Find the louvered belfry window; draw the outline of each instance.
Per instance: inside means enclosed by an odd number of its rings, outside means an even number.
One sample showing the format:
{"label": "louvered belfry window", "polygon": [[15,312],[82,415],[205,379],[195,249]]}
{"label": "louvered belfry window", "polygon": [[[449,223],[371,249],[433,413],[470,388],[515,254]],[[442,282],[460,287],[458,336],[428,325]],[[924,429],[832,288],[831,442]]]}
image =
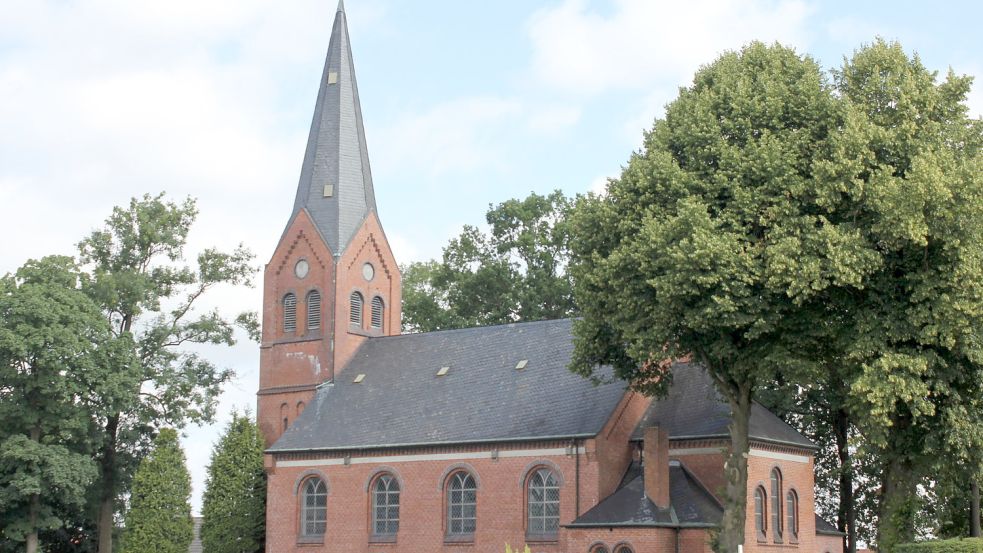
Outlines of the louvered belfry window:
{"label": "louvered belfry window", "polygon": [[316,290],[311,290],[307,296],[307,330],[318,330],[321,326],[321,298],[320,293]]}
{"label": "louvered belfry window", "polygon": [[355,326],[362,327],[363,296],[358,291],[351,293],[350,300],[350,323]]}
{"label": "louvered belfry window", "polygon": [[283,326],[284,332],[296,332],[296,305],[297,303],[295,294],[289,293],[284,296],[283,303]]}
{"label": "louvered belfry window", "polygon": [[373,329],[382,329],[383,327],[384,305],[381,297],[376,296],[372,299],[371,312],[371,325]]}
{"label": "louvered belfry window", "polygon": [[539,536],[553,536],[558,532],[559,522],[559,489],[558,482],[555,476],[550,470],[544,468],[536,471],[529,477],[527,506],[528,510],[528,534]]}
{"label": "louvered belfry window", "polygon": [[325,534],[326,526],[326,512],[327,490],[324,481],[319,478],[312,478],[305,481],[301,502],[301,535],[305,537],[320,537]]}

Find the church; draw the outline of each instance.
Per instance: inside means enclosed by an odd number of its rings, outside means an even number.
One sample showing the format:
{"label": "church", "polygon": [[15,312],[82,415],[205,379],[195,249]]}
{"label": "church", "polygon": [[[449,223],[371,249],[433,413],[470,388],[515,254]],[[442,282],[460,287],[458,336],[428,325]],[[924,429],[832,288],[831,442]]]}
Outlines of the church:
{"label": "church", "polygon": [[[378,215],[344,6],[339,5],[333,24],[293,210],[265,272],[257,419],[268,444],[265,465],[268,476],[266,551],[273,553],[326,551],[499,553],[528,544],[534,553],[576,553],[709,552],[711,532],[719,526],[729,410],[699,365],[678,361],[672,390],[658,401],[633,392],[617,381],[597,385],[567,370],[573,348],[570,319],[401,335],[401,276]],[[814,513],[814,444],[764,408],[755,404],[751,419],[745,552],[837,553],[842,550],[842,534]]]}

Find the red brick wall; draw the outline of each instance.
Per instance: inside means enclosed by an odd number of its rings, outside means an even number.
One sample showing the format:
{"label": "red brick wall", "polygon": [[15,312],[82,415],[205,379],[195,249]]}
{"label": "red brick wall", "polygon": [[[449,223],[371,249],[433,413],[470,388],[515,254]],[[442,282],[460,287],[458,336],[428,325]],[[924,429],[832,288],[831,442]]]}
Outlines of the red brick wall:
{"label": "red brick wall", "polygon": [[596,500],[581,511],[585,511],[615,491],[632,459],[634,447],[629,441],[632,433],[643,417],[652,399],[630,391],[620,403],[596,439],[588,440],[588,452],[593,452],[597,459],[596,490]]}
{"label": "red brick wall", "polygon": [[[745,530],[745,551],[749,553],[762,552],[799,551],[824,553],[818,551],[817,537],[815,533],[814,504],[814,468],[812,455],[806,450],[775,447],[762,444],[753,444],[748,466],[748,501],[747,520]],[[783,533],[782,543],[775,543],[773,525],[771,521],[771,494],[770,475],[773,468],[778,468],[782,475],[782,524],[785,525],[785,494],[791,489],[797,492],[799,500],[799,532],[796,544],[787,531]],[[765,542],[758,542],[756,530],[754,526],[753,495],[755,488],[759,485],[763,486],[767,494],[768,514],[768,531]],[[781,459],[770,458],[765,455],[785,457]],[[790,457],[805,460],[791,460]]]}

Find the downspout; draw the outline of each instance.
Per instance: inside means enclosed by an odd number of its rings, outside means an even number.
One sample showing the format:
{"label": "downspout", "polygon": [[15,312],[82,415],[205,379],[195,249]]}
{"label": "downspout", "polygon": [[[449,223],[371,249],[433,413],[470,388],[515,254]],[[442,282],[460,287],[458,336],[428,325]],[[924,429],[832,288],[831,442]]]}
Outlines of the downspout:
{"label": "downspout", "polygon": [[678,524],[675,528],[675,553],[680,553],[680,536],[681,530]]}
{"label": "downspout", "polygon": [[574,439],[573,443],[575,459],[575,518],[579,517],[581,513],[580,510],[580,462],[579,445],[578,440]]}

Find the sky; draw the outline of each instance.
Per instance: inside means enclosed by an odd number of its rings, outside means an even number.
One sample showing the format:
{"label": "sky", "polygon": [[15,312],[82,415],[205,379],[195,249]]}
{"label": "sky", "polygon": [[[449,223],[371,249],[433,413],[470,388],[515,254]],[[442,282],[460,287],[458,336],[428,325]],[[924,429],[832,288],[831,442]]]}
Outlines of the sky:
{"label": "sky", "polygon": [[[346,8],[380,218],[400,264],[440,256],[442,246],[466,224],[481,224],[489,204],[559,189],[571,195],[603,188],[641,144],[642,134],[702,65],[753,40],[780,41],[834,69],[857,48],[877,36],[898,41],[933,70],[983,76],[982,2],[767,0],[498,0],[494,2],[375,0],[348,0]],[[257,268],[267,263],[290,214],[336,5],[335,0],[0,0],[0,274],[13,271],[29,259],[51,254],[75,254],[75,244],[133,196],[166,192],[171,199],[197,198],[200,214],[189,238],[188,258],[207,246],[230,249],[242,242],[257,255]],[[237,346],[201,350],[220,366],[234,369],[237,377],[224,391],[215,424],[185,428],[183,439],[194,484],[193,509],[198,513],[210,450],[234,409],[255,408],[259,347],[241,335]],[[205,304],[228,314],[261,309],[261,276],[257,272],[256,287],[217,289]],[[972,91],[968,104],[975,117],[983,113],[983,83]]]}

